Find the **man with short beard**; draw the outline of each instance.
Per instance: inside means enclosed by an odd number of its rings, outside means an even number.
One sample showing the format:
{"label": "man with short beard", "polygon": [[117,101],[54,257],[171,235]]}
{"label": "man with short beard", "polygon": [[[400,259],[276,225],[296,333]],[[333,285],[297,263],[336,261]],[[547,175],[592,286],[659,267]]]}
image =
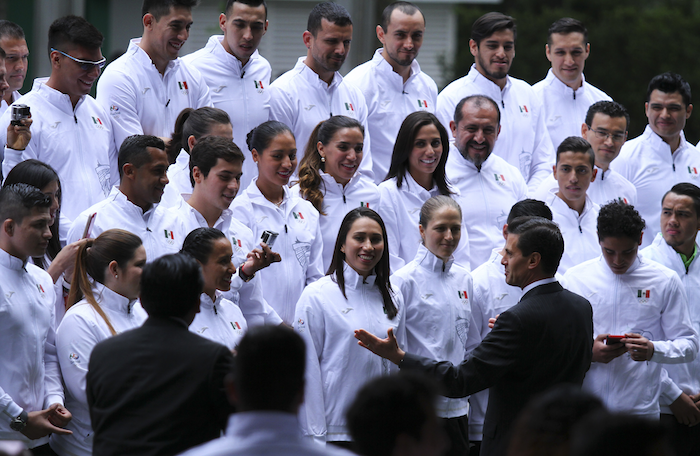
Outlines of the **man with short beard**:
{"label": "man with short beard", "polygon": [[502,229],[512,205],[526,197],[527,188],[524,180],[518,169],[510,165],[502,158],[492,153],[500,131],[500,114],[498,106],[493,99],[479,94],[463,98],[457,105],[454,115],[454,120],[449,123],[454,139],[454,146],[450,151],[446,167],[448,180],[461,192],[456,198],[462,208],[464,220],[468,220],[470,260],[472,270],[488,260],[493,249],[503,245]]}
{"label": "man with short beard", "polygon": [[476,61],[467,75],[449,84],[439,95],[436,115],[444,125],[448,125],[458,101],[470,95],[484,95],[496,101],[501,112],[501,131],[498,143],[494,149],[494,153],[519,170],[527,183],[529,191],[535,190],[541,180],[548,176],[555,161],[554,149],[548,132],[546,128],[544,112],[541,101],[531,86],[524,81],[510,77],[508,73],[515,55],[516,24],[514,18],[498,13],[492,12],[484,15],[474,22],[469,43],[470,50]]}

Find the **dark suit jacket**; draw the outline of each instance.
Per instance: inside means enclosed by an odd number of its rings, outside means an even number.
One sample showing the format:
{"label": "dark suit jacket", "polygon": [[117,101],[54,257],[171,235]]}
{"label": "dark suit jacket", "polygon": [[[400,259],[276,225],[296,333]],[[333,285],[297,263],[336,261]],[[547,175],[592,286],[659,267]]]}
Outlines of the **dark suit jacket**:
{"label": "dark suit jacket", "polygon": [[118,455],[174,455],[194,446],[220,436],[220,431],[225,429],[228,415],[233,411],[225,395],[223,381],[232,368],[233,357],[228,348],[190,332],[183,320],[167,318],[149,318],[142,327],[121,334],[95,345],[90,359],[86,390],[94,434],[93,456]]}
{"label": "dark suit jacket", "polygon": [[444,394],[450,397],[463,397],[490,387],[488,406],[485,417],[481,456],[499,456],[506,453],[509,429],[519,413],[533,396],[557,384],[564,383],[581,384],[591,362],[593,337],[592,309],[589,302],[580,296],[563,289],[557,282],[538,286],[526,293],[518,304],[500,315],[494,328],[474,350],[471,355],[458,366],[407,354],[401,364],[401,369],[412,369],[421,370],[439,379],[445,389]]}

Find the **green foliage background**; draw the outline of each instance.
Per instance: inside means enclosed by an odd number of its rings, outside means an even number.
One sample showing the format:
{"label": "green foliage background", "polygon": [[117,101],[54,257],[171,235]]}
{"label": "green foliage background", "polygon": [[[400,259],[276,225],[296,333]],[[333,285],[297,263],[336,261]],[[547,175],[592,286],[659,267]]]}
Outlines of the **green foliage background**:
{"label": "green foliage background", "polygon": [[[652,77],[666,71],[678,72],[689,82],[699,104],[700,95],[700,0],[504,0],[502,4],[481,6],[461,5],[456,7],[459,27],[458,51],[453,68],[446,68],[447,80],[453,80],[467,73],[474,60],[468,46],[472,23],[481,15],[490,11],[499,11],[512,16],[517,20],[516,56],[510,71],[511,75],[533,84],[544,78],[550,65],[545,56],[545,47],[548,27],[557,19],[568,16],[583,21],[589,32],[591,51],[584,70],[586,80],[604,91],[627,108],[631,115],[630,138],[638,136],[647,124],[644,108],[647,84]],[[695,145],[700,139],[700,110],[689,119],[685,130],[686,138]]]}

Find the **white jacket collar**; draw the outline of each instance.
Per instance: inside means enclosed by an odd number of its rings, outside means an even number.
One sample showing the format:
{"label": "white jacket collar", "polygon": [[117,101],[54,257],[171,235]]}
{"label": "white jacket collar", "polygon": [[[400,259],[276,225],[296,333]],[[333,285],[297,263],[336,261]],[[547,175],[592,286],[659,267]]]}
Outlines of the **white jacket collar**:
{"label": "white jacket collar", "polygon": [[86,95],[82,95],[79,99],[74,110],[72,103],[68,94],[66,94],[46,85],[49,78],[36,78],[33,83],[32,91],[37,93],[41,96],[46,99],[49,104],[69,115],[73,116],[85,99]]}
{"label": "white jacket collar", "polygon": [[[644,141],[649,143],[651,145],[654,152],[661,155],[665,162],[667,160],[666,152],[670,150],[670,145],[668,144],[647,125],[643,133]],[[671,154],[676,155],[680,151],[686,147],[686,140],[683,130],[680,133],[680,140],[679,147]]]}
{"label": "white jacket collar", "polygon": [[117,312],[126,313],[130,313],[136,300],[131,300],[112,290],[99,282],[93,281],[92,288],[93,294],[101,307],[104,309],[109,309]]}
{"label": "white jacket collar", "polygon": [[[155,65],[150,57],[139,45],[142,39],[143,38],[135,38],[130,40],[129,46],[125,54],[130,54],[132,59],[141,64],[142,67],[148,68],[152,67],[154,71],[159,73]],[[180,63],[179,57],[168,62],[163,76],[177,68]]]}
{"label": "white jacket collar", "polygon": [[[371,61],[373,66],[374,66],[386,77],[391,77],[388,75],[394,75],[401,86],[404,86],[403,77],[396,73],[391,65],[383,56],[384,48],[378,48],[375,52]],[[421,73],[421,69],[416,59],[414,59],[411,64],[410,75],[406,82],[407,83],[417,75]]]}
{"label": "white jacket collar", "polygon": [[4,267],[11,270],[17,270],[24,269],[26,264],[26,260],[24,261],[10,254],[4,250],[0,248],[0,266]]}
{"label": "white jacket collar", "polygon": [[429,271],[438,273],[445,272],[445,273],[449,272],[454,262],[454,256],[451,256],[449,260],[445,262],[427,249],[423,243],[421,243],[415,257],[415,261],[423,268]]}
{"label": "white jacket collar", "polygon": [[[225,35],[212,35],[209,39],[205,47],[208,50],[221,61],[226,63],[228,68],[231,70],[233,76],[242,77],[243,69],[244,67],[241,61],[233,55],[226,51],[222,43]],[[245,66],[249,66],[253,62],[259,58],[259,51],[256,49],[249,59]]]}
{"label": "white jacket collar", "polygon": [[301,56],[298,60],[293,70],[300,74],[310,85],[328,91],[333,90],[339,86],[343,79],[342,75],[336,71],[330,84],[326,84],[324,81],[320,79],[319,75],[308,66],[305,63],[306,56]]}
{"label": "white jacket collar", "polygon": [[550,68],[545,79],[549,86],[557,93],[568,96],[573,96],[574,93],[581,96],[585,93],[585,77],[583,73],[581,74],[582,82],[581,86],[575,90],[570,87],[560,80],[553,72],[551,68]]}
{"label": "white jacket collar", "polygon": [[365,279],[360,275],[351,267],[346,263],[344,263],[343,273],[345,282],[345,286],[354,289],[359,289],[361,286],[366,285],[372,286],[375,282],[376,278],[376,274],[373,273]]}

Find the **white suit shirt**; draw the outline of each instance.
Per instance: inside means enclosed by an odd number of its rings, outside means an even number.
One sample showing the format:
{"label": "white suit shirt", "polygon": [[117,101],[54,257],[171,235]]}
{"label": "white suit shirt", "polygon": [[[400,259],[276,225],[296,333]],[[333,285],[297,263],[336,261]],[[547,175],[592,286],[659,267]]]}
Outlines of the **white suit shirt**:
{"label": "white suit shirt", "polygon": [[368,110],[367,122],[372,142],[372,157],[374,177],[377,184],[384,180],[388,172],[398,131],[406,116],[416,111],[435,112],[437,101],[437,85],[431,77],[421,71],[417,60],[412,60],[410,77],[404,82],[402,77],[396,72],[382,55],[384,50],[381,48],[376,50],[372,59],[356,67],[346,75],[345,81],[358,87],[362,92],[366,101]]}
{"label": "white suit shirt", "polygon": [[563,287],[584,297],[591,303],[593,310],[594,335],[605,334],[623,335],[627,333],[637,333],[654,342],[654,353],[649,363],[634,361],[625,353],[606,364],[593,362],[584,379],[583,389],[599,397],[611,411],[628,413],[658,419],[660,414],[659,399],[662,388],[662,363],[674,364],[690,362],[696,357],[698,349],[698,335],[692,325],[688,311],[686,295],[680,280],[675,272],[655,262],[638,256],[625,274],[613,274],[602,255],[569,269],[564,277]]}
{"label": "white suit shirt", "polygon": [[184,108],[190,107],[195,109],[213,104],[206,85],[199,71],[183,63],[181,59],[170,60],[163,75],[156,68],[150,57],[139,45],[141,38],[135,38],[130,41],[127,51],[120,57],[107,66],[97,83],[97,101],[110,116],[115,142],[118,148],[126,137],[137,134],[146,134],[169,138],[172,134],[177,117]]}
{"label": "white suit shirt", "polygon": [[29,412],[42,410],[55,403],[64,404],[64,397],[60,370],[56,354],[54,324],[54,292],[52,280],[48,273],[34,265],[21,260],[0,249],[0,348],[0,413],[0,440],[17,440],[32,448],[47,443],[48,437],[32,440],[9,428],[10,421],[20,415],[23,409]]}
{"label": "white suit shirt", "polygon": [[[113,336],[105,321],[87,301],[83,299],[68,309],[56,332],[56,347],[63,380],[66,390],[66,407],[74,416],[66,428],[72,431],[72,435],[51,434],[51,448],[58,453],[80,456],[90,456],[92,452],[93,433],[86,394],[86,378],[91,352],[97,343]],[[106,315],[117,334],[141,326],[147,318],[147,314],[138,302],[130,300],[95,281],[93,288],[93,294],[99,305]]]}
{"label": "white suit shirt", "polygon": [[299,58],[294,68],[283,74],[270,85],[270,120],[276,120],[288,125],[294,134],[298,151],[304,151],[312,132],[318,123],[327,119],[334,115],[342,115],[354,118],[364,126],[365,131],[363,152],[364,156],[359,170],[368,176],[373,177],[373,165],[371,153],[370,134],[367,122],[368,111],[364,96],[360,90],[345,81],[339,72],[335,72],[332,82],[328,84],[319,78],[318,74],[304,63],[306,56]]}
{"label": "white suit shirt", "polygon": [[540,98],[543,105],[546,125],[555,151],[564,139],[568,137],[581,135],[581,127],[585,120],[589,107],[597,101],[612,101],[611,97],[604,92],[588,83],[582,73],[582,86],[574,90],[559,79],[550,68],[545,79],[533,85],[533,89]]}
{"label": "white suit shirt", "polygon": [[624,144],[618,157],[609,166],[629,181],[637,188],[637,209],[646,222],[646,226],[643,238],[642,247],[650,245],[659,229],[660,223],[661,202],[663,195],[677,183],[684,182],[700,185],[700,152],[690,143],[686,141],[682,131],[679,146],[672,154],[669,145],[647,125],[642,135],[628,141]]}
{"label": "white suit shirt", "polygon": [[469,95],[486,95],[496,102],[501,113],[500,132],[492,153],[503,158],[510,164],[520,170],[530,190],[536,189],[540,182],[550,173],[555,161],[555,152],[545,124],[545,116],[541,101],[531,86],[524,81],[508,76],[506,84],[503,90],[480,73],[474,64],[467,75],[453,82],[443,89],[438,97],[438,107],[436,115],[447,129],[451,140],[452,136],[448,123],[453,120],[455,108],[459,101]]}
{"label": "white suit shirt", "polygon": [[469,246],[470,270],[474,269],[489,259],[492,249],[503,246],[503,227],[513,204],[526,198],[527,188],[524,180],[519,171],[500,157],[492,153],[482,164],[480,170],[471,162],[463,158],[457,148],[451,147],[447,163],[447,176],[451,184],[459,190],[460,194],[456,199],[460,204],[469,234]]}
{"label": "white suit shirt", "polygon": [[268,120],[270,108],[270,93],[269,88],[271,73],[271,67],[268,61],[260,55],[256,49],[244,67],[234,55],[227,52],[222,45],[223,35],[216,35],[210,37],[205,47],[182,58],[183,62],[199,71],[209,89],[213,106],[226,111],[231,119],[233,130],[233,140],[243,153],[246,159],[243,164],[243,174],[241,178],[241,188],[246,188],[258,172],[246,142],[246,136],[254,128]]}

